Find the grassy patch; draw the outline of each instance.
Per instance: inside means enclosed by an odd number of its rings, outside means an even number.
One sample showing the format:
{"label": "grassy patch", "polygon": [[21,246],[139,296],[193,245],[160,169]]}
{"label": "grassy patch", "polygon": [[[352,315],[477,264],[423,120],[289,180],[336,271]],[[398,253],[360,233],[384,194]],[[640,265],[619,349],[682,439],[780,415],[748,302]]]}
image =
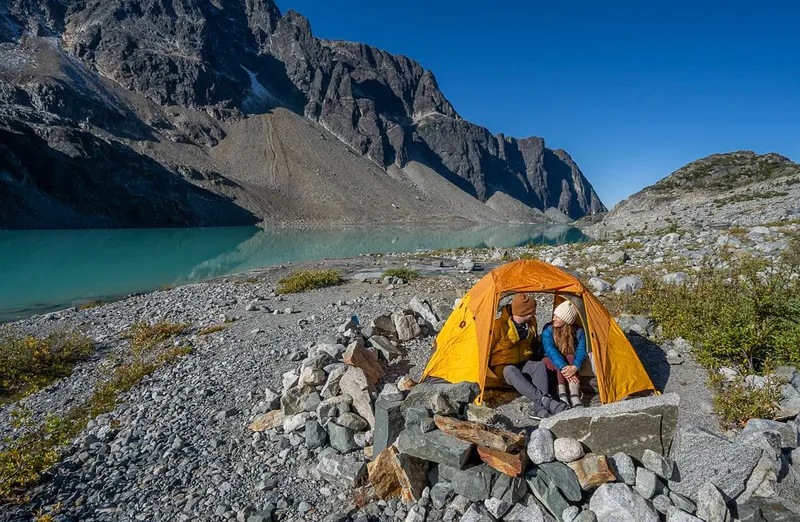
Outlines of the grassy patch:
{"label": "grassy patch", "polygon": [[225,330],[228,327],[225,325],[213,325],[215,326],[211,326],[201,329],[198,333],[203,336]]}
{"label": "grassy patch", "polygon": [[336,270],[329,269],[327,270],[305,270],[296,272],[285,278],[279,280],[278,294],[297,293],[312,289],[332,286],[340,284],[344,281],[341,276]]}
{"label": "grassy patch", "polygon": [[774,409],[770,391],[750,389],[742,385],[725,383],[715,377],[719,368],[725,366],[735,368],[742,376],[767,374],[778,365],[800,365],[800,280],[792,275],[800,271],[800,241],[793,239],[779,260],[770,262],[748,255],[736,257],[729,253],[707,259],[700,270],[693,275],[693,284],[685,286],[669,285],[656,278],[645,278],[644,288],[632,296],[614,296],[610,304],[612,309],[638,313],[649,313],[663,328],[666,338],[683,337],[693,343],[696,360],[710,371],[710,382],[715,391],[717,411],[725,423],[741,424],[753,415],[769,418]]}
{"label": "grassy patch", "polygon": [[103,301],[97,300],[95,301],[91,301],[79,304],[78,307],[79,310],[85,310],[98,307],[103,305],[104,303]]}
{"label": "grassy patch", "polygon": [[22,334],[10,327],[1,327],[0,332],[0,403],[16,400],[70,374],[75,364],[90,354],[94,342],[79,330],[56,332],[42,338]]}
{"label": "grassy patch", "polygon": [[735,226],[727,230],[727,233],[732,236],[739,237],[744,237],[749,231],[746,227]]}
{"label": "grassy patch", "polygon": [[416,270],[405,268],[389,268],[384,273],[384,277],[394,277],[404,279],[407,281],[411,281],[420,277],[419,272]]}
{"label": "grassy patch", "polygon": [[769,191],[767,192],[744,194],[739,194],[724,198],[716,199],[714,202],[718,208],[731,203],[743,202],[774,198],[788,195],[788,192],[778,191]]}
{"label": "grassy patch", "polygon": [[174,346],[170,341],[176,336],[185,332],[189,325],[163,321],[156,323],[136,322],[125,336],[130,342],[130,352],[128,357],[117,364],[96,386],[88,403],[73,408],[62,416],[49,415],[42,423],[33,419],[30,411],[19,409],[12,413],[12,425],[16,431],[16,437],[6,438],[4,448],[0,453],[0,501],[20,503],[28,500],[27,491],[41,480],[41,474],[60,460],[61,448],[70,443],[86,426],[90,419],[98,415],[110,412],[115,408],[121,394],[128,391],[161,366],[168,364],[190,352],[190,347]]}

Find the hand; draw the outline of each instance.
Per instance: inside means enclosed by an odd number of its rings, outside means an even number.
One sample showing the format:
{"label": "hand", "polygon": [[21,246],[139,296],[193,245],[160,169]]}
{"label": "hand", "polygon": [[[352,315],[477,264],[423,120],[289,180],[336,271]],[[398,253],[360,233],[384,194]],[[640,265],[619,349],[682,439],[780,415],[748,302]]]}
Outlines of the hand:
{"label": "hand", "polygon": [[576,375],[578,371],[577,367],[573,365],[569,365],[564,367],[561,371],[563,376],[568,379],[571,377]]}
{"label": "hand", "polygon": [[579,379],[578,375],[574,375],[570,377],[568,377],[566,378],[567,382],[573,384],[579,384]]}

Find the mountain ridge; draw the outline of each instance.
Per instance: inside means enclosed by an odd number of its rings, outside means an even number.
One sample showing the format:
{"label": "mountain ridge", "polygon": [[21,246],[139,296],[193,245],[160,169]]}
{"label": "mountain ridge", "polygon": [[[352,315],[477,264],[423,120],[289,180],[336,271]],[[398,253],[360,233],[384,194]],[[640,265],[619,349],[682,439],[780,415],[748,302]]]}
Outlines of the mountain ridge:
{"label": "mountain ridge", "polygon": [[[46,120],[56,113],[62,119],[48,123],[100,135],[141,152],[178,176],[188,168],[158,149],[174,149],[167,140],[187,145],[179,156],[204,154],[228,138],[227,129],[259,114],[271,118],[283,108],[313,122],[386,173],[418,163],[439,174],[452,185],[423,205],[431,213],[457,188],[484,205],[497,193],[521,203],[479,218],[467,208],[452,217],[468,220],[521,221],[532,214],[521,206],[542,211],[553,207],[574,219],[605,211],[605,207],[575,162],[565,151],[548,149],[541,137],[509,138],[463,119],[439,89],[434,74],[409,57],[393,54],[362,43],[316,38],[307,19],[292,9],[282,15],[274,1],[248,0],[241,2],[159,2],[155,0],[14,0],[0,18],[0,40],[5,49],[23,55],[23,61],[43,54],[35,50],[52,43],[51,72],[22,67],[0,69],[0,86],[7,122],[22,113],[36,113],[31,133],[47,135]],[[337,213],[315,215],[313,208],[284,218],[253,202],[271,197],[257,181],[246,189],[221,191],[212,183],[200,187],[230,200],[265,222],[339,220]],[[213,171],[216,181],[236,183],[237,174],[199,160],[197,170]],[[54,89],[59,97],[72,103],[40,104],[41,91]],[[393,222],[398,214],[370,210],[363,219]],[[331,168],[372,170],[349,159]],[[14,154],[24,166],[27,152]],[[256,143],[248,154],[260,155]],[[294,176],[298,171],[286,168],[285,175]],[[186,223],[204,221],[200,215]],[[197,175],[185,180],[196,185]]]}

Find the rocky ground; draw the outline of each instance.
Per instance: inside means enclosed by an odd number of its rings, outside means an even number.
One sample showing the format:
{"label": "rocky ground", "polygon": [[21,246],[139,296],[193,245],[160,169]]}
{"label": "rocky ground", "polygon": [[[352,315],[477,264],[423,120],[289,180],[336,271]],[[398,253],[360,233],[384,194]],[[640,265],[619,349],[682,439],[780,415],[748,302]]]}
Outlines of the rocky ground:
{"label": "rocky ground", "polygon": [[[58,414],[86,400],[113,356],[125,354],[129,348],[123,334],[135,320],[165,319],[192,324],[189,333],[175,342],[192,346],[192,353],[171,366],[161,368],[126,395],[114,412],[96,418],[65,452],[63,463],[54,471],[55,477],[35,491],[34,503],[21,507],[4,506],[0,516],[5,520],[29,520],[36,508],[59,506],[59,520],[248,520],[260,511],[271,509],[283,520],[339,520],[344,514],[403,520],[410,511],[396,500],[376,502],[357,512],[351,491],[324,479],[316,467],[326,450],[307,448],[304,436],[273,431],[254,432],[247,429],[253,418],[271,409],[269,404],[284,388],[284,373],[297,369],[316,347],[344,340],[344,326],[354,314],[363,327],[379,316],[408,309],[412,299],[426,300],[441,320],[456,300],[495,264],[524,253],[578,273],[600,296],[633,290],[642,271],[679,279],[699,266],[702,257],[718,248],[740,248],[775,256],[800,226],[790,225],[725,233],[709,229],[694,234],[632,237],[597,243],[503,250],[469,250],[376,256],[266,269],[224,279],[141,295],[83,310],[71,309],[17,322],[12,326],[29,333],[39,334],[81,325],[98,344],[92,359],[78,365],[71,376],[22,401],[40,418],[46,413]],[[682,398],[678,425],[698,424],[717,431],[703,370],[694,362],[686,342],[659,339],[657,330],[644,317],[619,318],[659,390],[679,392]],[[277,297],[273,291],[279,278],[299,268],[337,268],[348,280],[340,286]],[[430,353],[433,329],[401,344],[403,355],[388,365],[381,383],[392,383],[407,374],[418,378]],[[406,265],[419,270],[422,277],[404,285],[381,280],[384,269]],[[497,410],[518,428],[531,424],[523,400],[518,399]],[[13,435],[8,416],[16,404],[0,409],[0,436]],[[549,319],[551,303],[542,295],[538,312],[540,327]],[[201,328],[224,324],[222,331],[200,336]],[[361,445],[369,443],[366,433]]]}

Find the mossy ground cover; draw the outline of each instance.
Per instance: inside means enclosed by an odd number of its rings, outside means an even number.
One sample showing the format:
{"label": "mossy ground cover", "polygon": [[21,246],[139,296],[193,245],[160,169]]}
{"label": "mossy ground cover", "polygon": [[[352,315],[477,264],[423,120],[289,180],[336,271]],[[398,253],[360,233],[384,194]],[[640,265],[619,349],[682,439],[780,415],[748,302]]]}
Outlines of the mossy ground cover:
{"label": "mossy ground cover", "polygon": [[297,293],[313,289],[339,285],[345,281],[336,270],[330,269],[325,270],[306,270],[298,271],[280,280],[276,293],[280,294]]}

